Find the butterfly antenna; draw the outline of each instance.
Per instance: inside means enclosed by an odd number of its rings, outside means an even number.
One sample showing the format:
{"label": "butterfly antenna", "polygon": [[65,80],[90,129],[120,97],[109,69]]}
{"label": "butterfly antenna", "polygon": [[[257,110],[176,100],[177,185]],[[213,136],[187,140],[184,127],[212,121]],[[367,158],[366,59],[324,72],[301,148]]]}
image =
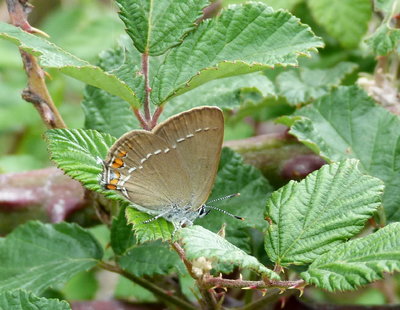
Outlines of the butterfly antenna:
{"label": "butterfly antenna", "polygon": [[205,208],[212,209],[220,212],[224,214],[240,220],[245,220],[245,218],[238,216],[237,216],[222,209],[218,208],[214,206],[212,206],[206,205]]}
{"label": "butterfly antenna", "polygon": [[227,199],[235,197],[240,196],[240,193],[234,193],[236,194],[232,194],[222,197],[209,201],[208,203],[212,203]]}

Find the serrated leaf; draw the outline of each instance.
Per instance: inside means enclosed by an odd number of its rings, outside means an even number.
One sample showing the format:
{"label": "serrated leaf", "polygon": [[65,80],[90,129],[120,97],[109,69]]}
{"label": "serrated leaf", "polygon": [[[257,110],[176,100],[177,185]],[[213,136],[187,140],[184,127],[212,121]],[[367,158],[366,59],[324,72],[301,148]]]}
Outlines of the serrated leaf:
{"label": "serrated leaf", "polygon": [[311,51],[323,45],[322,41],[314,35],[309,27],[300,23],[298,19],[287,12],[281,11],[274,12],[271,8],[261,3],[247,3],[240,6],[233,6],[225,10],[215,19],[203,21],[196,30],[188,34],[183,43],[169,52],[152,81],[152,99],[155,104],[161,104],[173,96],[181,94],[214,79],[258,71],[278,65],[284,66],[296,65],[298,55],[309,55]]}
{"label": "serrated leaf", "polygon": [[384,23],[365,41],[371,47],[374,54],[382,56],[386,55],[394,50],[399,46],[400,38],[400,29],[395,29],[391,27]]}
{"label": "serrated leaf", "polygon": [[128,224],[133,224],[133,227],[138,243],[143,243],[149,241],[160,239],[164,241],[170,240],[174,231],[173,225],[169,222],[162,218],[146,223],[144,222],[154,218],[154,215],[150,215],[139,211],[133,208],[126,208],[126,216]]}
{"label": "serrated leaf", "polygon": [[[138,121],[134,115],[129,104],[117,96],[111,94],[99,88],[87,85],[85,89],[84,98],[82,102],[82,106],[85,114],[85,128],[98,130],[110,134],[115,137],[119,137],[126,132],[135,129],[139,128]],[[99,56],[99,61],[98,65],[105,71],[113,74],[126,83],[130,88],[134,90],[139,101],[143,101],[144,80],[143,76],[140,72],[140,54],[133,48],[131,40],[128,37],[124,36],[119,40],[119,44],[116,48],[104,51]]]}
{"label": "serrated leaf", "polygon": [[29,290],[35,293],[39,293],[50,286],[66,281],[78,272],[90,269],[96,265],[103,255],[103,251],[98,242],[94,239],[92,235],[77,225],[64,223],[50,225],[37,222],[30,222],[21,226],[16,229],[0,242],[0,258],[1,262],[0,269],[0,291],[22,288]]}
{"label": "serrated leaf", "polygon": [[310,174],[303,180],[299,182],[292,181],[277,191],[273,193],[267,204],[266,216],[270,218],[271,222],[265,240],[265,248],[270,259],[277,264],[284,266],[292,265],[302,265],[310,263],[320,255],[328,251],[333,247],[349,239],[362,230],[366,221],[374,214],[380,205],[384,187],[382,181],[376,178],[362,174],[358,169],[356,160],[347,160],[342,162],[324,166],[320,169]]}
{"label": "serrated leaf", "polygon": [[329,0],[308,0],[307,3],[315,20],[324,27],[327,32],[341,43],[341,45],[347,48],[357,47],[363,35],[366,33],[372,12],[371,4],[371,0],[354,0],[350,1],[346,0],[337,0],[333,1]]}
{"label": "serrated leaf", "polygon": [[138,276],[143,276],[166,275],[174,271],[184,270],[185,268],[177,253],[169,248],[169,244],[164,244],[158,241],[155,241],[149,242],[131,248],[121,257],[118,260],[119,265],[125,270]]}
{"label": "serrated leaf", "polygon": [[319,257],[311,264],[306,272],[301,273],[301,277],[309,284],[313,284],[329,291],[346,290],[353,290],[361,286],[383,278],[384,273],[391,273],[400,270],[400,223],[393,223],[368,236],[350,241],[335,248],[331,251]]}
{"label": "serrated leaf", "polygon": [[46,131],[45,136],[50,154],[50,159],[54,161],[60,169],[62,169],[66,174],[79,181],[87,188],[103,194],[108,198],[121,201],[126,201],[123,197],[111,191],[104,190],[100,185],[99,180],[99,176],[102,171],[102,166],[98,159],[105,159],[108,151],[116,139],[110,135],[100,133],[94,130],[72,129],[55,129]]}
{"label": "serrated leaf", "polygon": [[133,41],[136,48],[142,53],[146,53],[150,55],[159,55],[164,53],[170,48],[179,44],[182,40],[185,34],[194,29],[196,20],[202,16],[202,9],[208,5],[208,0],[176,0],[172,1],[168,0],[116,0],[120,10],[120,17],[125,24],[127,32]]}
{"label": "serrated leaf", "polygon": [[46,40],[28,33],[15,26],[4,23],[0,23],[0,37],[5,39],[13,43],[23,50],[39,58],[42,67],[58,69],[63,73],[86,83],[103,89],[114,95],[118,96],[129,103],[133,106],[139,106],[138,100],[132,90],[122,81],[114,75],[105,72],[98,67],[91,64],[72,55]]}
{"label": "serrated leaf", "polygon": [[379,178],[385,182],[385,190],[383,198],[383,204],[389,221],[400,221],[400,197],[397,192],[400,187],[400,180],[398,176],[400,172],[400,146],[398,142],[400,138],[400,119],[377,104],[362,90],[357,87],[340,87],[329,95],[322,97],[311,106],[305,107],[299,110],[294,117],[286,118],[286,124],[291,126],[290,133],[294,135],[302,142],[308,146],[314,151],[328,161],[338,161],[348,158],[355,158],[360,160],[360,167],[369,174]]}
{"label": "serrated leaf", "polygon": [[184,228],[178,231],[176,237],[181,240],[187,259],[194,260],[203,257],[207,260],[212,262],[213,266],[217,263],[225,263],[252,270],[262,275],[268,276],[269,278],[278,280],[279,276],[274,272],[263,265],[254,257],[247,254],[243,251],[227,241],[223,238],[200,226],[195,225],[190,227]]}
{"label": "serrated leaf", "polygon": [[293,106],[301,103],[306,103],[318,98],[328,93],[333,87],[338,86],[345,77],[347,75],[351,73],[358,67],[355,63],[343,62],[332,68],[326,69],[317,69],[301,68],[288,71],[282,73],[277,76],[276,81],[279,95],[284,96]]}
{"label": "serrated leaf", "polygon": [[261,73],[254,73],[237,76],[218,79],[204,84],[193,90],[175,98],[166,104],[161,118],[165,119],[171,116],[198,106],[217,106],[223,109],[231,110],[239,107],[242,103],[241,95],[242,91],[252,91],[261,93],[264,97],[268,95],[274,95],[275,93],[274,85],[272,83],[266,76]]}
{"label": "serrated leaf", "polygon": [[55,299],[49,299],[41,297],[38,297],[31,293],[23,290],[17,290],[13,291],[8,291],[0,293],[0,310],[34,310],[38,309],[43,310],[71,310],[70,305],[66,301],[62,301]]}

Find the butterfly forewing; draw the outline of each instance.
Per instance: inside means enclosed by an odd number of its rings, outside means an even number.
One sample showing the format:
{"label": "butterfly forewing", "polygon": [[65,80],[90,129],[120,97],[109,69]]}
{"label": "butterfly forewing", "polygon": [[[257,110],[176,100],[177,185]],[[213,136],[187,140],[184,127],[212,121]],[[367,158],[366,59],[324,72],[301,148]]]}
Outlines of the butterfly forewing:
{"label": "butterfly forewing", "polygon": [[127,199],[140,206],[145,208],[145,212],[157,214],[169,209],[174,205],[178,204],[184,206],[190,203],[191,199],[191,191],[189,179],[187,172],[182,163],[177,150],[172,147],[166,141],[150,132],[139,130],[134,130],[122,136],[111,148],[106,159],[106,165],[111,172],[112,177],[106,188],[119,190]]}
{"label": "butterfly forewing", "polygon": [[174,146],[181,159],[181,166],[183,166],[188,176],[191,189],[191,200],[193,209],[197,209],[207,200],[213,185],[217,172],[223,139],[224,127],[223,113],[219,108],[213,107],[200,107],[184,112],[173,117],[160,124],[153,130],[154,134],[164,139],[170,147]]}

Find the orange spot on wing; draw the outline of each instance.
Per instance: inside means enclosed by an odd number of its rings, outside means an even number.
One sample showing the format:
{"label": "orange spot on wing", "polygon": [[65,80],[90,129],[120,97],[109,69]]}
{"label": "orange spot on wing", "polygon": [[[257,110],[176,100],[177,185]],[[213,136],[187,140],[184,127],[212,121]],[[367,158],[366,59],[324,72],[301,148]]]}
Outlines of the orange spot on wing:
{"label": "orange spot on wing", "polygon": [[117,184],[119,180],[117,179],[112,179],[111,181],[110,179],[110,184],[113,185],[117,185]]}
{"label": "orange spot on wing", "polygon": [[112,166],[114,168],[118,168],[122,167],[124,163],[122,159],[120,158],[116,158],[113,163]]}
{"label": "orange spot on wing", "polygon": [[106,187],[107,189],[112,190],[116,190],[117,188],[117,186],[112,184],[107,184]]}
{"label": "orange spot on wing", "polygon": [[119,152],[117,156],[120,157],[125,157],[127,153],[128,152],[122,150],[120,151]]}

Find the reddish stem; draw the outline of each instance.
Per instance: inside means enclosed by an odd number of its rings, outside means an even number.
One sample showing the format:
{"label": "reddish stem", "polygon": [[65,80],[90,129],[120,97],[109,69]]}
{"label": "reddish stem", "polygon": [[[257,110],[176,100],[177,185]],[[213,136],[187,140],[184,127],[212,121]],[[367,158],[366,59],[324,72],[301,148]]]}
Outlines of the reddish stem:
{"label": "reddish stem", "polygon": [[150,103],[150,95],[151,89],[149,85],[149,56],[147,52],[146,52],[142,54],[142,70],[144,77],[145,82],[144,89],[145,93],[144,104],[144,113],[145,119],[148,124],[151,122]]}
{"label": "reddish stem", "polygon": [[159,106],[156,110],[154,114],[153,115],[150,125],[150,129],[152,129],[157,125],[158,119],[161,114],[163,110],[163,107],[161,106]]}
{"label": "reddish stem", "polygon": [[135,115],[139,121],[142,128],[146,130],[150,130],[150,129],[147,122],[146,121],[143,117],[139,110],[136,108],[134,108],[133,111]]}

